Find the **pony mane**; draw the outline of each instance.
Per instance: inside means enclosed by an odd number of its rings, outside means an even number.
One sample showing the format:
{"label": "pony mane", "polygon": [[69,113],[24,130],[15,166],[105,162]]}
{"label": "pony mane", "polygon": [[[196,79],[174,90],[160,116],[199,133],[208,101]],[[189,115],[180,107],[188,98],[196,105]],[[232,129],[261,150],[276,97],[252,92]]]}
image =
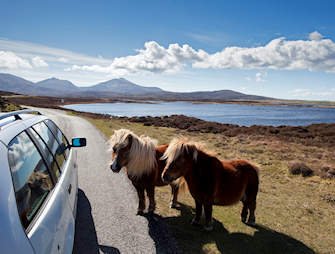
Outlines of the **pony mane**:
{"label": "pony mane", "polygon": [[203,149],[204,144],[197,142],[191,141],[191,140],[185,137],[181,137],[177,138],[174,138],[170,143],[167,149],[161,158],[163,160],[167,160],[167,164],[174,160],[178,158],[178,157],[186,152],[186,153],[191,152],[193,152],[193,157],[194,161],[197,161],[198,151]]}
{"label": "pony mane", "polygon": [[135,134],[131,131],[126,129],[120,129],[115,131],[109,142],[109,151],[111,151],[115,145],[123,147],[128,145],[128,136],[131,135],[132,137],[132,143],[129,152],[129,161],[127,165],[127,170],[128,174],[137,177],[150,173],[157,165],[156,154],[156,150],[157,140],[151,138],[147,136],[141,135],[140,137]]}

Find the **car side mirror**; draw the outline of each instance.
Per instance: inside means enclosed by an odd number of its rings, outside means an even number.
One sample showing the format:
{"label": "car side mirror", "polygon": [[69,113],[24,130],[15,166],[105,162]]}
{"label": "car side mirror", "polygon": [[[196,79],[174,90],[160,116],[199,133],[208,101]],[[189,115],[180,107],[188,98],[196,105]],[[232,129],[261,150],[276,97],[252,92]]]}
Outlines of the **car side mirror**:
{"label": "car side mirror", "polygon": [[85,147],[87,143],[86,138],[72,138],[72,142],[71,147]]}

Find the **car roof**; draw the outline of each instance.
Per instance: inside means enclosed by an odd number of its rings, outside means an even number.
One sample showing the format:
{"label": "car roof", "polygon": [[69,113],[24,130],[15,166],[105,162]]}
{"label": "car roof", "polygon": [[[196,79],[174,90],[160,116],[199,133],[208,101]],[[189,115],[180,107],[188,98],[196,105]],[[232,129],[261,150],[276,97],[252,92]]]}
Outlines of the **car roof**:
{"label": "car roof", "polygon": [[[42,115],[37,111],[33,110],[21,110],[19,111],[10,112],[3,114],[2,112],[0,115],[0,142],[7,146],[10,141],[16,136],[23,131],[33,125],[48,118]],[[38,113],[38,115],[32,114],[34,113]]]}

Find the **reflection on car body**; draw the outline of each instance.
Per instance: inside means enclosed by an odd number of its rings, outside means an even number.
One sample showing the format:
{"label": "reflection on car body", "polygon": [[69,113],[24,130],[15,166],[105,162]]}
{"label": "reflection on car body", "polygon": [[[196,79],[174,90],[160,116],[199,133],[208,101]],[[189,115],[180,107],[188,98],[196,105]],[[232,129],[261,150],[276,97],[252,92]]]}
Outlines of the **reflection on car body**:
{"label": "reflection on car body", "polygon": [[[70,144],[60,129],[47,117],[40,115],[33,115],[31,110],[26,110],[5,114],[0,114],[0,160],[5,162],[0,167],[1,180],[0,190],[8,202],[0,202],[0,209],[2,230],[0,230],[0,242],[2,246],[1,253],[71,253],[74,239],[74,224],[76,212],[77,193],[78,187],[75,150],[71,149],[74,145]],[[78,143],[76,138],[74,143]],[[83,145],[76,145],[78,147]]]}

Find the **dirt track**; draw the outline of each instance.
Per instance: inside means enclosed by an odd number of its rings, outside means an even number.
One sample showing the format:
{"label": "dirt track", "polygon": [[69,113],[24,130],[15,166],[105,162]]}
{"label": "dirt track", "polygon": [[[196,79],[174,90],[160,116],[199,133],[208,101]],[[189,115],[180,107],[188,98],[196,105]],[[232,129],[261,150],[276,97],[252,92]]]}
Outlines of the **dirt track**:
{"label": "dirt track", "polygon": [[124,173],[114,174],[109,168],[108,162],[109,158],[107,152],[106,139],[98,130],[87,121],[79,117],[66,115],[63,111],[51,109],[39,109],[41,113],[45,114],[56,122],[69,138],[74,137],[87,137],[87,147],[82,149],[78,149],[78,173],[79,183],[78,204],[74,253],[178,253],[174,239],[171,238],[164,223],[158,218],[148,218],[135,215],[137,208],[137,196],[133,187]]}

